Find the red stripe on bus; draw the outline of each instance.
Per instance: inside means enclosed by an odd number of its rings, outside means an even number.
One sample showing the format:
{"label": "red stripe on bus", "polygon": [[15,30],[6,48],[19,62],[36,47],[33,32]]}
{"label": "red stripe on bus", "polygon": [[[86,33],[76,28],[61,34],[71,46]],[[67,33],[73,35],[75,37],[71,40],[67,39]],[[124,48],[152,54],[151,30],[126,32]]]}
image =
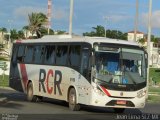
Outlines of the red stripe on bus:
{"label": "red stripe on bus", "polygon": [[17,40],[16,43],[21,43],[21,40]]}
{"label": "red stripe on bus", "polygon": [[110,94],[105,87],[101,86],[101,87],[103,91],[107,96],[112,96]]}
{"label": "red stripe on bus", "polygon": [[28,78],[25,64],[20,64],[20,69],[22,77],[23,83],[26,91],[27,86]]}

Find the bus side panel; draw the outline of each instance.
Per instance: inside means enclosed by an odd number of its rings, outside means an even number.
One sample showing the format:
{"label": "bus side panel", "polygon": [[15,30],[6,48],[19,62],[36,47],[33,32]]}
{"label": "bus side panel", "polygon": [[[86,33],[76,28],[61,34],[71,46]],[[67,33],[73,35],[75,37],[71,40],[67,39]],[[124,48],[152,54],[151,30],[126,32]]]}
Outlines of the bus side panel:
{"label": "bus side panel", "polygon": [[10,70],[9,85],[10,87],[18,91],[23,92],[23,89],[22,84],[20,78],[20,73],[18,69],[18,64],[16,62],[12,61],[11,62],[10,66]]}
{"label": "bus side panel", "polygon": [[[33,86],[33,94],[35,95],[62,100],[68,101],[68,91],[71,86],[75,88],[77,96],[77,102],[81,104],[89,104],[90,102],[90,96],[91,84],[87,81],[85,77],[84,77],[77,71],[71,68],[67,67],[60,66],[40,65],[26,64],[25,65],[26,72],[27,78],[32,82]],[[19,86],[22,86],[24,89],[24,78],[22,74],[20,72],[20,78],[22,82],[22,85]],[[24,65],[24,64],[20,64],[19,66],[19,70],[22,71],[23,71],[21,66]]]}

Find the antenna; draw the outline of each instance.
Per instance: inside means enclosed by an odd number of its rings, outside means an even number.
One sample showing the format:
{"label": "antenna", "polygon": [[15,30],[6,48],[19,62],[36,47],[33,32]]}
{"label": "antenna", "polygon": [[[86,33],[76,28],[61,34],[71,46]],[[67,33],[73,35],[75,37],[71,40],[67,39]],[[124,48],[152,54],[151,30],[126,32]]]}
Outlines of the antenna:
{"label": "antenna", "polygon": [[47,13],[48,21],[47,25],[48,29],[48,36],[50,33],[51,26],[51,22],[52,10],[52,0],[48,0],[48,12]]}

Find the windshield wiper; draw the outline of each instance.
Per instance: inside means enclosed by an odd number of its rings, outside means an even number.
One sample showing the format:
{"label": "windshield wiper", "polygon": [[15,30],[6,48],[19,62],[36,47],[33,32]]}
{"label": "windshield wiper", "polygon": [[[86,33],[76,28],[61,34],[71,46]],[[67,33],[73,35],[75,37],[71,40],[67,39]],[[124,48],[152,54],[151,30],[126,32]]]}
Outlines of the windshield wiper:
{"label": "windshield wiper", "polygon": [[99,75],[96,77],[94,78],[100,81],[107,82],[108,82],[112,81],[113,77],[112,76],[108,77],[110,76]]}
{"label": "windshield wiper", "polygon": [[[132,74],[131,76],[129,72],[124,72],[127,73],[128,73],[129,78],[130,78],[135,85],[137,84],[133,77],[132,78]],[[125,77],[125,74],[124,75]]]}

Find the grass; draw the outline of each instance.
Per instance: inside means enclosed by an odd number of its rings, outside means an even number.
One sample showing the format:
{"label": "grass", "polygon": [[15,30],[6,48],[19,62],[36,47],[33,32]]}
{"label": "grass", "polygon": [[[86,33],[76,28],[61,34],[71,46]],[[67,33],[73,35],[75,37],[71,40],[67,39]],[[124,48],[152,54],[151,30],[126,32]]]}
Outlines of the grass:
{"label": "grass", "polygon": [[151,103],[160,103],[160,96],[149,95],[148,98],[148,100],[147,101]]}
{"label": "grass", "polygon": [[3,80],[3,75],[0,75],[0,86],[8,87],[9,85],[9,76],[8,75],[4,75],[4,79]]}
{"label": "grass", "polygon": [[[150,68],[150,71],[149,78],[152,78],[152,81],[156,81],[156,83],[160,83],[160,69],[156,68]],[[151,82],[151,81],[150,80],[150,82]]]}
{"label": "grass", "polygon": [[151,103],[160,103],[160,87],[154,87],[150,86],[149,89],[149,94],[151,95],[148,96],[148,100],[147,101]]}
{"label": "grass", "polygon": [[149,90],[149,92],[159,92],[160,94],[160,87],[151,87],[150,85]]}
{"label": "grass", "polygon": [[[160,87],[156,87],[150,86],[149,87],[149,92],[150,96],[149,94],[147,102],[148,101],[149,102],[156,103],[160,103]],[[155,85],[155,82],[157,86],[158,85],[159,86],[160,84],[160,69],[156,68],[150,68],[150,72],[149,76],[150,80],[149,83],[150,81],[150,85]]]}

